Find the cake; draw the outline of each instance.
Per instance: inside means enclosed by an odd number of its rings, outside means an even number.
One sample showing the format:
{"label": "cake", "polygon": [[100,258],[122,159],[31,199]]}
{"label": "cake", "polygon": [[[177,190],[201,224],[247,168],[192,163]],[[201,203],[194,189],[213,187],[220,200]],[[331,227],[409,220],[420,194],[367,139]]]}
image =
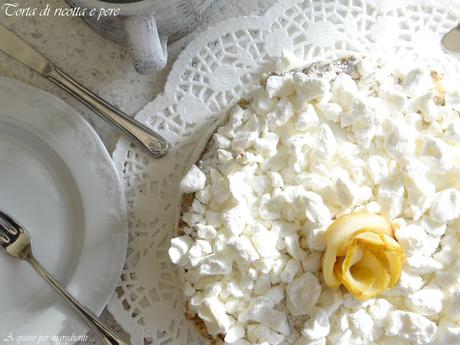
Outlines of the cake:
{"label": "cake", "polygon": [[[200,156],[182,180],[177,235],[171,240],[170,259],[180,270],[186,304],[184,311],[210,343],[242,345],[258,344],[317,345],[460,344],[460,167],[460,97],[454,77],[441,75],[428,66],[391,66],[366,58],[350,56],[327,62],[318,62],[305,67],[264,75],[258,88],[235,106],[211,136]],[[331,262],[326,257],[345,220],[363,225],[343,241],[342,245],[353,251],[346,273],[341,271],[344,249],[333,248],[338,253]],[[358,260],[366,261],[367,272],[358,272]],[[370,247],[373,251],[374,264],[365,256]]]}

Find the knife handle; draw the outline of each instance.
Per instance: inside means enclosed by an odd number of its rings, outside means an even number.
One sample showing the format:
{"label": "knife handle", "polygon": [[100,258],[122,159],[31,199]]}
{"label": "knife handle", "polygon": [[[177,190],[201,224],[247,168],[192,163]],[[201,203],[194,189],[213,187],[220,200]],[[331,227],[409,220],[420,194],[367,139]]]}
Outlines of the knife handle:
{"label": "knife handle", "polygon": [[169,149],[169,145],[163,137],[144,125],[133,119],[104,100],[74,80],[52,64],[50,63],[44,76],[62,88],[91,109],[97,114],[109,122],[113,124],[132,138],[139,144],[152,154],[154,158],[160,158],[167,154]]}

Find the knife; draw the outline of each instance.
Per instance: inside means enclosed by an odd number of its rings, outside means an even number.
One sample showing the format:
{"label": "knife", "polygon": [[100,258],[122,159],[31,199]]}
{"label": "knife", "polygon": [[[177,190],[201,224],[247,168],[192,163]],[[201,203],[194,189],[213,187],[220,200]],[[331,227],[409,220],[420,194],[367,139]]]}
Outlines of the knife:
{"label": "knife", "polygon": [[455,28],[451,29],[448,33],[443,36],[442,41],[442,45],[448,50],[456,53],[460,52],[460,24],[455,27]]}
{"label": "knife", "polygon": [[0,49],[11,57],[32,69],[56,84],[94,111],[98,115],[113,124],[133,139],[140,145],[153,155],[154,158],[160,158],[167,154],[169,149],[169,145],[163,137],[144,125],[133,119],[104,100],[74,80],[59,69],[33,48],[5,27],[0,24]]}

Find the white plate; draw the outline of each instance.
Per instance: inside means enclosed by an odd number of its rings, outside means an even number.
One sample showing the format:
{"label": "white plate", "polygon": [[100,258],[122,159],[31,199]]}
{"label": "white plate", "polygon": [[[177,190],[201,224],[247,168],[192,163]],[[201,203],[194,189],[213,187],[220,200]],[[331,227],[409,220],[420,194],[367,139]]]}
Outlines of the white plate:
{"label": "white plate", "polygon": [[[126,211],[121,185],[112,161],[96,133],[82,117],[55,96],[8,78],[0,78],[0,208],[19,220],[31,233],[33,249],[38,260],[81,302],[99,315],[113,293],[120,276],[126,253],[127,239]],[[2,294],[0,306],[0,340],[16,339],[18,343],[41,344],[53,343],[53,336],[83,336],[87,329],[79,318],[41,279],[26,262],[14,259],[0,252],[0,290]],[[66,344],[65,338],[54,339]]]}

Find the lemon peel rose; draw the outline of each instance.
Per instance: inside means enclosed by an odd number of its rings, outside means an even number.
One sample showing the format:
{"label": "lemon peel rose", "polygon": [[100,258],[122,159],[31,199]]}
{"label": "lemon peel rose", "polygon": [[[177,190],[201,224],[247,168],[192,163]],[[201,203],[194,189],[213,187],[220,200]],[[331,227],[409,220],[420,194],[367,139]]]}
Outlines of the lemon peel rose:
{"label": "lemon peel rose", "polygon": [[363,300],[373,298],[387,289],[394,287],[399,280],[405,257],[403,250],[394,237],[395,226],[385,218],[379,215],[365,212],[357,212],[338,217],[329,227],[325,236],[326,246],[323,258],[322,270],[325,283],[330,287],[338,287],[342,285],[358,299]]}

